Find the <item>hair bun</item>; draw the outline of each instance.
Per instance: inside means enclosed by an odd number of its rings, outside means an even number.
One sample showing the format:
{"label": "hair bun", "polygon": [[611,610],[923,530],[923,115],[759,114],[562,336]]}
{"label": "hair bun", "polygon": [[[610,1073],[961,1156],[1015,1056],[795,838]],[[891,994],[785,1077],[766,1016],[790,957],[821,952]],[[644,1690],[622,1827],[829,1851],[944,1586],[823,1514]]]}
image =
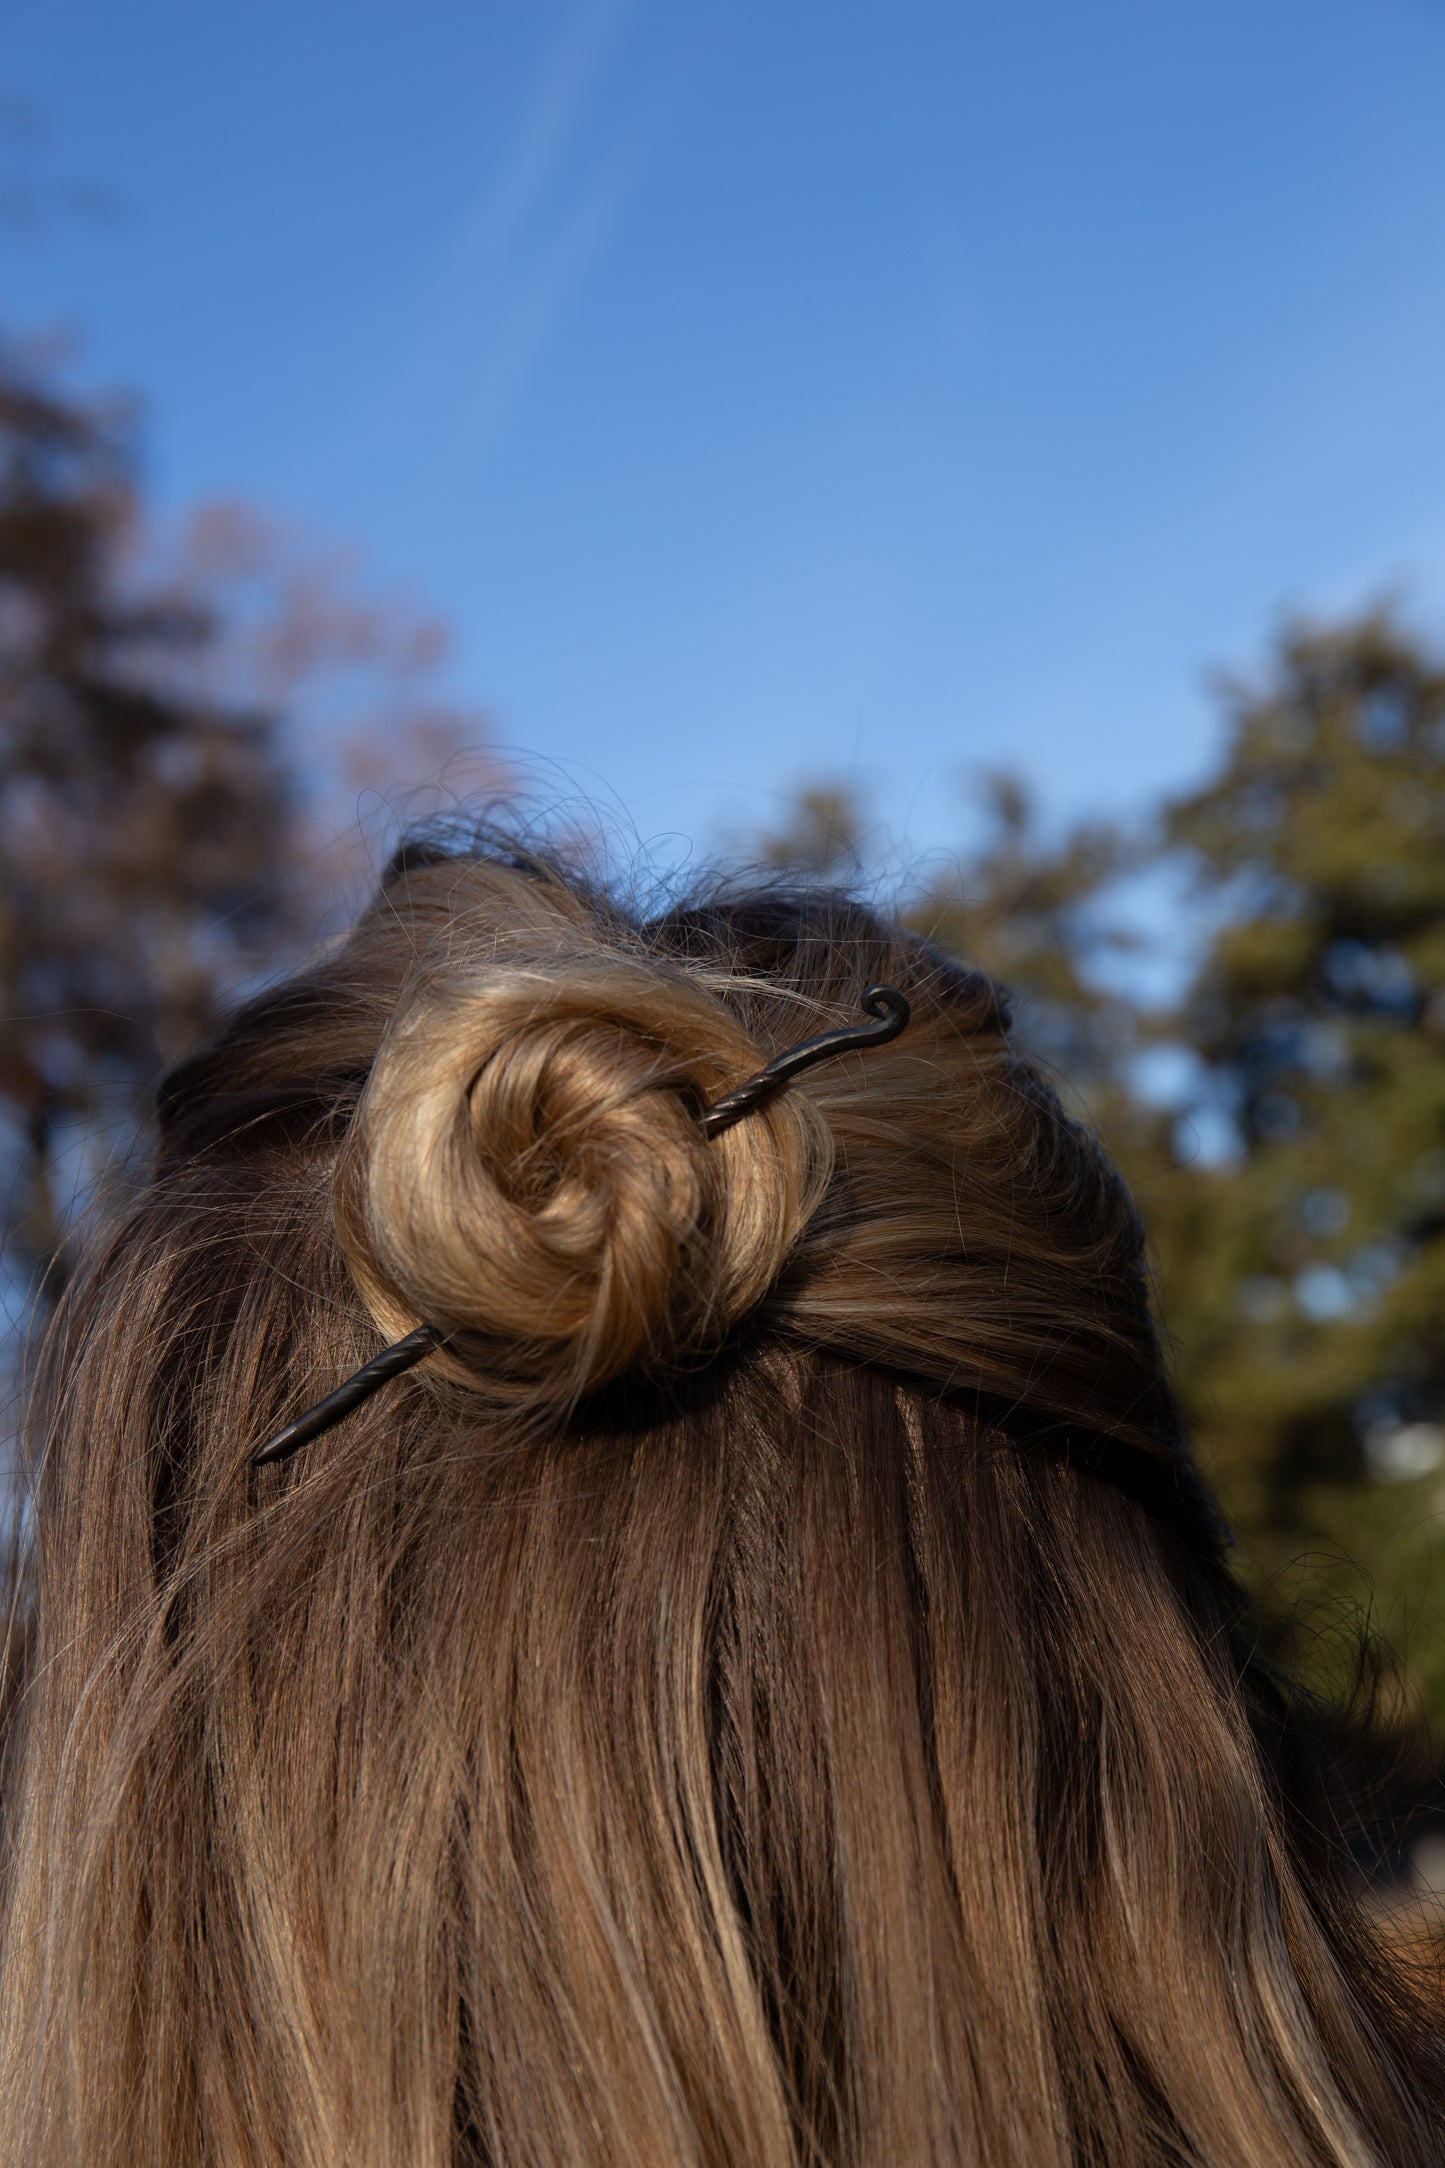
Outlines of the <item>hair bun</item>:
{"label": "hair bun", "polygon": [[347,1262],[382,1334],[391,1340],[425,1318],[454,1335],[438,1364],[511,1403],[564,1404],[636,1366],[664,1370],[704,1356],[764,1295],[821,1195],[832,1158],[827,1122],[804,1093],[787,1092],[710,1143],[696,1116],[767,1059],[703,974],[600,951],[486,957],[470,964],[450,955],[421,969],[383,1039],[338,1177],[337,1218]]}

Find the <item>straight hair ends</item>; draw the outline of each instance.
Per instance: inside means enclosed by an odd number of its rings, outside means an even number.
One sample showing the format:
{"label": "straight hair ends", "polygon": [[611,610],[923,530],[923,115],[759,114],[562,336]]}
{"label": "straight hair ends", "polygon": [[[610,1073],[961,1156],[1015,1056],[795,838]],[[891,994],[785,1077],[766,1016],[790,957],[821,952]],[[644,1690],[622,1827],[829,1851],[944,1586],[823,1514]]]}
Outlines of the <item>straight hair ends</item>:
{"label": "straight hair ends", "polygon": [[[1143,1304],[1136,1223],[1117,1179],[1013,1050],[997,993],[836,899],[721,898],[639,929],[555,872],[472,857],[399,878],[343,950],[248,1009],[166,1087],[155,1173],[76,1275],[41,1379],[28,1647],[6,1754],[0,2159],[190,2168],[1440,2168],[1445,2092],[1437,2046],[1367,1928],[1307,1728],[1257,1661],[1247,1610],[1216,1556],[1046,1444],[1003,1433],[1002,1410],[1076,1421],[1162,1459],[1172,1418]],[[799,1086],[801,1108],[716,1161],[694,1157],[683,1109],[885,977],[905,986],[918,1024],[897,1046]],[[456,1331],[448,1367],[413,1372],[287,1469],[248,1475],[248,1454],[287,1416],[443,1296]],[[427,1179],[395,1118],[394,1079],[439,1089],[430,1117],[461,1203],[390,1204]],[[531,1275],[524,1316],[466,1270],[469,1243]],[[439,987],[453,1023],[427,1067]]]}

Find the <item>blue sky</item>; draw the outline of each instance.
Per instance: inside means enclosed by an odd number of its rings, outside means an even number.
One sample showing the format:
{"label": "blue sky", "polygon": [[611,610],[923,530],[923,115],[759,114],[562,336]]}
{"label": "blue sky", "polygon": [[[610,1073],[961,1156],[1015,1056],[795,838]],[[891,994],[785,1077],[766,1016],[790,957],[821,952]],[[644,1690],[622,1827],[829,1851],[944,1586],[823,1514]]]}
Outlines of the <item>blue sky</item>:
{"label": "blue sky", "polygon": [[492,709],[500,739],[567,789],[615,793],[644,834],[699,846],[773,819],[799,782],[851,779],[884,835],[925,854],[963,833],[962,779],[979,764],[1023,767],[1055,813],[1131,807],[1200,773],[1217,739],[1208,670],[1257,663],[1282,610],[1347,607],[1393,589],[1426,626],[1445,621],[1445,0],[830,0],[662,6],[661,0],[209,0],[2,0],[0,80],[44,119],[31,168],[112,187],[121,212],[5,238],[3,310],[11,325],[73,324],[85,337],[84,374],[143,392],[151,477],[165,506],[236,492],[366,548],[378,574],[434,601],[458,628],[457,685]]}

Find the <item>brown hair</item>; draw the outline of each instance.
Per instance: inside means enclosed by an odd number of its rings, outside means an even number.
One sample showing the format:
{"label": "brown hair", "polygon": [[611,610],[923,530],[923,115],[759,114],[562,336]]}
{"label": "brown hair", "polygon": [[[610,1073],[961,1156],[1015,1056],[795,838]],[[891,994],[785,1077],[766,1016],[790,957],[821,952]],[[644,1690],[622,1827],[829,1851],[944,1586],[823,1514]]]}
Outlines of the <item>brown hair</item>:
{"label": "brown hair", "polygon": [[[999,990],[842,899],[727,890],[643,924],[554,867],[482,849],[403,861],[347,941],[249,1006],[163,1086],[154,1169],[93,1240],[57,1321],[38,1401],[31,1638],[7,1765],[0,2155],[20,2163],[556,2167],[823,2168],[1164,2168],[1434,2167],[1445,2154],[1445,2087],[1437,2054],[1367,1929],[1306,1726],[1262,1662],[1160,1372],[1134,1212],[1116,1174],[1012,1043]],[[711,1144],[696,1112],[790,1041],[855,1014],[864,985],[902,985],[914,1020],[895,1045],[822,1068]],[[389,1338],[428,1318],[449,1345],[283,1469],[251,1469],[257,1446]]]}

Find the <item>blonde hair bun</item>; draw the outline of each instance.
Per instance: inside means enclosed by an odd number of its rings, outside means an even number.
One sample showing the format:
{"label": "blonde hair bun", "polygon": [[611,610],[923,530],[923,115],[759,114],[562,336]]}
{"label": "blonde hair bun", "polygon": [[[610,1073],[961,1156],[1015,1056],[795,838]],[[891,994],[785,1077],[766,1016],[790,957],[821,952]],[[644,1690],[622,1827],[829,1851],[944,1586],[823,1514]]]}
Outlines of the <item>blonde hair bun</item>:
{"label": "blonde hair bun", "polygon": [[537,946],[532,953],[458,958],[455,927],[442,955],[418,969],[383,1038],[338,1176],[337,1219],[346,1260],[381,1333],[390,1340],[426,1319],[455,1335],[436,1367],[513,1403],[564,1404],[636,1367],[663,1372],[703,1358],[766,1293],[822,1194],[832,1159],[827,1122],[803,1092],[787,1091],[710,1143],[697,1120],[702,1107],[738,1084],[768,1058],[722,1000],[717,976],[596,948]]}

